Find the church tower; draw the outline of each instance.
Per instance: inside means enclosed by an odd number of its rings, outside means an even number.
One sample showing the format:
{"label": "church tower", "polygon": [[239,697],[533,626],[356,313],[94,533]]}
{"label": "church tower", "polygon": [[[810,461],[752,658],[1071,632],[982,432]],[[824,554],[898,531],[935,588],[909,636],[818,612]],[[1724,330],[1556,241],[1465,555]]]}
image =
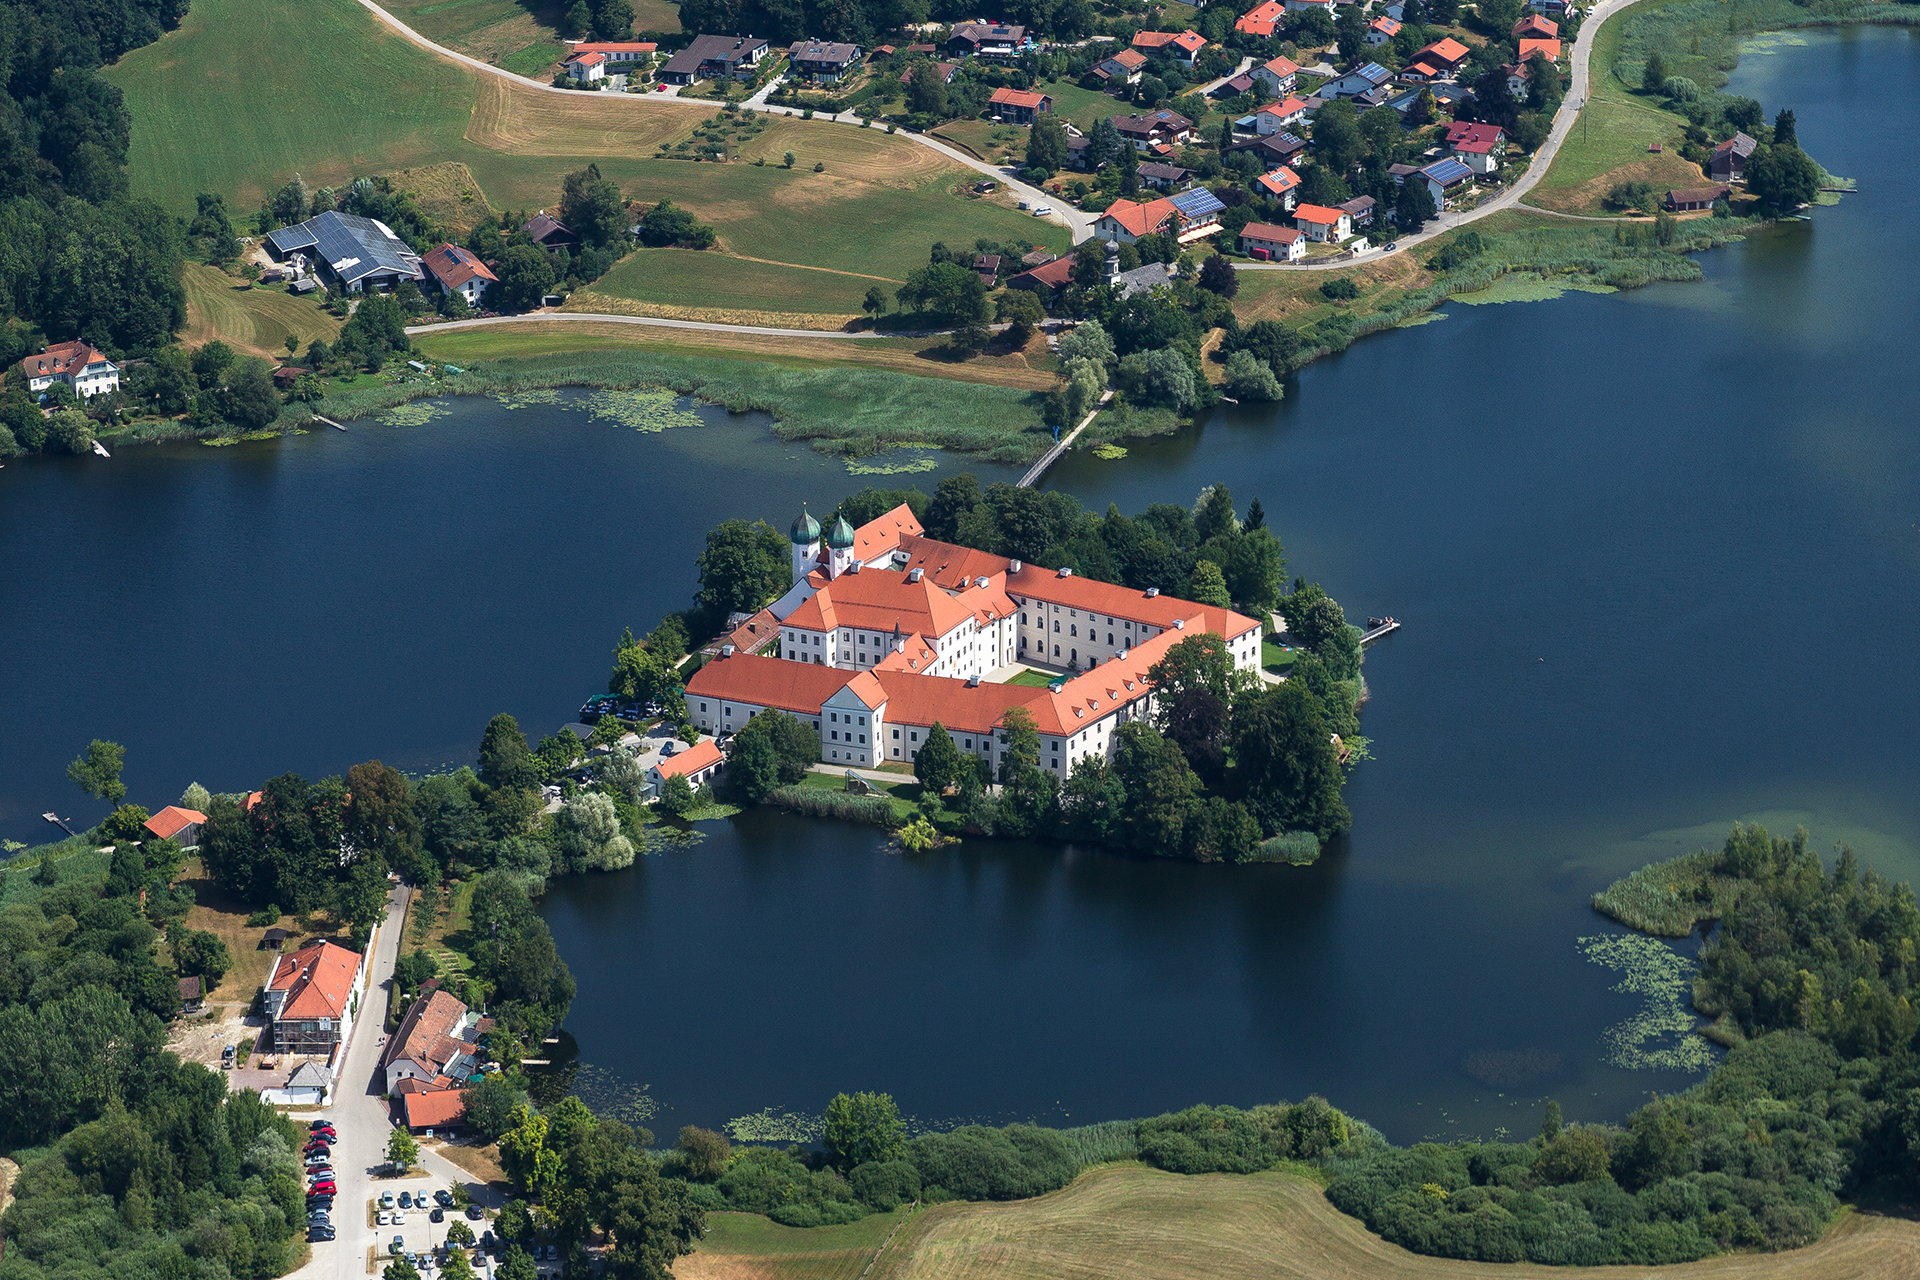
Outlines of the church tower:
{"label": "church tower", "polygon": [[834,526],[827,536],[827,543],[829,550],[829,576],[836,579],[850,568],[854,559],[855,532],[843,516],[836,519]]}
{"label": "church tower", "polygon": [[792,547],[793,582],[802,581],[817,565],[821,532],[820,524],[805,509],[803,503],[803,513],[791,524],[790,535]]}

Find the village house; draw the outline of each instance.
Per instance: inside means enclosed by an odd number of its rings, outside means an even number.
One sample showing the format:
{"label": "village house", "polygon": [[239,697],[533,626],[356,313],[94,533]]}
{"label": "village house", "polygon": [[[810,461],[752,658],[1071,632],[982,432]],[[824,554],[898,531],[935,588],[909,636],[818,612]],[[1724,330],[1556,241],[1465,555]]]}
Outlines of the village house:
{"label": "village house", "polygon": [[1271,38],[1284,22],[1287,6],[1280,0],[1265,0],[1244,14],[1236,21],[1234,29],[1238,33],[1263,38]]}
{"label": "village house", "polygon": [[1430,43],[1417,51],[1409,62],[1423,62],[1450,75],[1456,72],[1468,62],[1471,50],[1461,42],[1449,37]]}
{"label": "village house", "polygon": [[1564,21],[1572,16],[1577,8],[1578,0],[1528,0],[1528,9],[1544,14],[1552,14]]}
{"label": "village house", "polygon": [[361,955],[324,939],[314,939],[293,952],[277,955],[264,989],[264,1015],[272,1031],[272,1046],[276,1052],[328,1056],[334,1048],[347,1042],[366,978]]}
{"label": "village house", "polygon": [[1506,137],[1503,129],[1498,126],[1481,122],[1454,122],[1449,125],[1444,139],[1453,157],[1480,175],[1489,175],[1497,169],[1506,147]]}
{"label": "village house", "polygon": [[1265,86],[1270,94],[1276,97],[1282,97],[1293,93],[1297,87],[1298,65],[1285,56],[1277,56],[1251,70],[1248,74],[1257,82]]}
{"label": "village house", "polygon": [[648,768],[646,775],[649,796],[656,800],[661,797],[666,779],[675,776],[684,777],[695,790],[714,781],[724,767],[725,757],[713,738],[704,738],[699,742],[671,756],[663,756]]}
{"label": "village house", "polygon": [[1007,61],[1017,56],[1027,40],[1026,27],[1019,25],[983,22],[964,22],[953,25],[948,40],[949,55],[957,57],[977,57],[989,60]]}
{"label": "village house", "polygon": [[1316,92],[1324,99],[1355,98],[1387,85],[1393,79],[1393,73],[1377,63],[1369,63],[1322,85]]}
{"label": "village house", "polygon": [[1300,230],[1263,223],[1248,223],[1242,230],[1237,242],[1240,252],[1256,259],[1284,261],[1300,261],[1306,257],[1306,238]]}
{"label": "village house", "polygon": [[545,248],[571,246],[579,243],[579,236],[563,223],[542,209],[523,224],[520,229],[526,233],[536,245]]}
{"label": "village house", "polygon": [[1323,11],[1330,17],[1335,17],[1339,3],[1352,3],[1354,0],[1285,0],[1285,7],[1289,13],[1305,12],[1316,9]]}
{"label": "village house", "polygon": [[995,90],[989,99],[992,113],[1006,122],[1023,125],[1031,125],[1038,115],[1052,111],[1053,98],[1045,94],[1002,87]]}
{"label": "village house", "polygon": [[1419,177],[1427,182],[1436,212],[1450,208],[1454,201],[1473,187],[1474,171],[1459,160],[1444,159],[1419,169]]}
{"label": "village house", "polygon": [[491,285],[498,283],[496,275],[470,251],[450,243],[444,243],[439,247],[430,251],[421,260],[427,272],[448,296],[458,295],[470,306],[479,306]]}
{"label": "village house", "polygon": [[1264,165],[1269,168],[1282,165],[1296,166],[1306,153],[1308,146],[1306,141],[1291,133],[1281,133],[1266,137],[1257,137],[1234,144],[1229,151],[1253,150]]}
{"label": "village house", "polygon": [[1186,143],[1193,138],[1193,122],[1181,114],[1167,109],[1160,109],[1143,116],[1114,116],[1111,121],[1122,139],[1132,144],[1137,151],[1151,151],[1156,145],[1169,147]]}
{"label": "village house", "polygon": [[1201,53],[1208,45],[1206,39],[1190,29],[1178,34],[1159,32],[1139,32],[1133,37],[1132,47],[1149,56],[1163,52],[1175,60],[1185,69],[1194,70]]}
{"label": "village house", "polygon": [[790,67],[793,72],[810,79],[825,83],[837,82],[863,59],[862,47],[856,44],[802,40],[793,42],[790,47]]}
{"label": "village house", "polygon": [[1518,101],[1523,101],[1529,96],[1531,71],[1525,64],[1503,64],[1499,70],[1504,75],[1509,96]]}
{"label": "village house", "polygon": [[1307,119],[1306,106],[1300,98],[1288,96],[1285,100],[1265,105],[1254,114],[1255,131],[1263,136],[1286,132]]}
{"label": "village house", "polygon": [[1196,187],[1174,194],[1170,199],[1181,217],[1181,225],[1177,239],[1180,244],[1190,243],[1217,233],[1221,215],[1227,207],[1212,191],[1204,187]]}
{"label": "village house", "polygon": [[575,42],[571,50],[572,55],[595,53],[602,55],[608,74],[630,72],[636,65],[648,61],[658,49],[654,42]]}
{"label": "village house", "polygon": [[568,56],[562,64],[570,78],[585,83],[603,81],[607,70],[607,57],[603,53],[576,50]]}
{"label": "village house", "polygon": [[1537,56],[1544,58],[1548,64],[1557,63],[1560,57],[1561,43],[1556,39],[1529,38],[1519,40],[1518,45],[1519,62],[1524,65],[1528,63]]}
{"label": "village house", "polygon": [[1281,166],[1257,178],[1255,184],[1261,192],[1280,203],[1283,210],[1291,210],[1297,202],[1301,179],[1291,167]]}
{"label": "village house", "polygon": [[1060,257],[1035,266],[1012,277],[1007,281],[1007,287],[1027,289],[1040,295],[1044,303],[1051,303],[1056,295],[1070,283],[1074,262],[1072,258]]}
{"label": "village house", "polygon": [[1510,34],[1515,39],[1557,39],[1559,34],[1558,24],[1537,14],[1529,14],[1515,23]]}
{"label": "village house", "polygon": [[1731,188],[1724,184],[1701,188],[1668,190],[1664,203],[1668,210],[1678,212],[1685,211],[1710,210],[1718,200],[1730,198]]}
{"label": "village house", "polygon": [[1419,166],[1401,163],[1396,163],[1388,166],[1388,175],[1394,183],[1396,187],[1403,186],[1407,179],[1419,173]]}
{"label": "village house", "polygon": [[1194,171],[1177,165],[1153,161],[1138,163],[1136,174],[1142,184],[1162,191],[1184,191],[1193,185]]}
{"label": "village house", "polygon": [[1717,145],[1711,154],[1707,168],[1708,176],[1724,182],[1733,182],[1742,180],[1745,164],[1759,144],[1743,132],[1736,132],[1732,138]]}
{"label": "village house", "polygon": [[1348,213],[1340,209],[1300,203],[1293,211],[1296,226],[1311,240],[1327,243],[1335,243],[1347,239],[1351,234],[1351,219]]}
{"label": "village house", "polygon": [[449,1131],[461,1127],[465,1120],[463,1091],[456,1089],[404,1094],[398,1099],[403,1122],[411,1133],[418,1135]]}
{"label": "village house", "polygon": [[1378,46],[1391,42],[1401,30],[1401,23],[1390,17],[1379,17],[1369,23],[1365,40],[1369,46]]}
{"label": "village house", "polygon": [[1094,223],[1093,234],[1098,239],[1130,244],[1149,234],[1174,234],[1179,228],[1179,213],[1171,199],[1163,197],[1144,203],[1122,198],[1115,201]]}
{"label": "village house", "polygon": [[935,75],[942,84],[950,84],[959,67],[959,63],[945,62],[915,64],[901,71],[900,80],[903,85],[910,84],[916,73]]}
{"label": "village house", "polygon": [[1207,96],[1216,100],[1229,99],[1252,91],[1256,83],[1251,74],[1243,72],[1235,75],[1219,84],[1209,92]]}
{"label": "village house", "polygon": [[1360,196],[1341,203],[1334,207],[1348,214],[1350,225],[1355,231],[1372,225],[1377,201],[1371,196]]}
{"label": "village house", "polygon": [[1090,74],[1111,90],[1115,86],[1127,86],[1136,84],[1142,77],[1148,58],[1134,49],[1123,49],[1095,65]]}
{"label": "village house", "polygon": [[[727,735],[767,708],[794,714],[821,734],[822,760],[837,765],[911,764],[935,721],[943,725],[963,752],[996,765],[1006,745],[998,741],[1007,711],[1023,707],[1033,718],[1042,737],[1042,766],[1063,779],[1079,758],[1108,754],[1114,729],[1151,714],[1151,686],[1144,673],[1179,639],[1210,632],[1222,636],[1235,669],[1254,671],[1260,662],[1260,624],[1233,611],[1089,580],[925,538],[904,505],[857,532],[838,521],[823,545],[818,523],[804,513],[791,532],[802,605],[829,597],[815,623],[830,609],[838,622],[831,636],[795,625],[791,657],[784,637],[780,658],[723,653],[687,682],[689,713],[703,731]],[[1018,661],[1061,672],[1061,679],[1047,688],[999,683],[981,678]]]}
{"label": "village house", "polygon": [[1003,260],[1001,255],[981,253],[976,255],[973,264],[973,269],[989,290],[996,287]]}
{"label": "village house", "polygon": [[199,1014],[203,1009],[205,993],[203,979],[197,976],[179,978],[176,983],[179,1000],[179,1011],[184,1017]]}
{"label": "village house", "polygon": [[198,811],[170,805],[151,816],[142,826],[157,839],[175,839],[182,847],[190,849],[197,847],[200,831],[207,820],[206,815]]}
{"label": "village house", "polygon": [[731,78],[743,79],[770,50],[769,41],[751,36],[699,35],[684,49],[673,55],[660,70],[659,79],[666,84],[685,85],[703,80]]}
{"label": "village house", "polygon": [[462,1087],[476,1071],[482,1054],[478,1046],[480,1017],[449,992],[436,988],[417,997],[384,1048],[381,1063],[387,1094]]}
{"label": "village house", "polygon": [[303,222],[268,233],[264,247],[277,262],[293,261],[303,275],[310,270],[348,293],[394,288],[404,281],[419,281],[423,274],[418,256],[383,223],[373,219],[327,210]]}

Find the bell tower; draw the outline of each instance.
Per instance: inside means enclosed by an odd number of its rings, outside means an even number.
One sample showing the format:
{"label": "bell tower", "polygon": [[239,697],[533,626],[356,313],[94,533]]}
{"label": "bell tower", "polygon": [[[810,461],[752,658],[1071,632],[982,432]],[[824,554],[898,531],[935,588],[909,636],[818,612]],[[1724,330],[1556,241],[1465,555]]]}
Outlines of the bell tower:
{"label": "bell tower", "polygon": [[802,514],[791,524],[790,537],[792,548],[793,582],[801,582],[817,566],[821,535],[821,525],[805,510],[804,503]]}

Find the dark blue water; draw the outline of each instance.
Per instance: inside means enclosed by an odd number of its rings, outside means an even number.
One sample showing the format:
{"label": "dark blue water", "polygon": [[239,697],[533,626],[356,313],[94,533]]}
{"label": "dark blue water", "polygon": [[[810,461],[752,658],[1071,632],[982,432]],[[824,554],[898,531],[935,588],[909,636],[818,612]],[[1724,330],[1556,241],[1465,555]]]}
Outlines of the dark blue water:
{"label": "dark blue water", "polygon": [[[1192,867],[1059,847],[978,841],[912,861],[881,852],[872,830],[752,812],[622,874],[557,884],[546,911],[581,987],[569,1024],[600,1097],[650,1096],[659,1131],[771,1109],[816,1113],[836,1089],[888,1088],[920,1119],[1037,1117],[1073,1123],[1215,1100],[1246,1103],[1319,1091],[1397,1137],[1533,1130],[1548,1092],[1576,1119],[1617,1119],[1647,1094],[1693,1077],[1608,1066],[1601,1037],[1639,1007],[1575,943],[1605,929],[1585,900],[1624,869],[1718,840],[1735,817],[1809,826],[1904,879],[1920,871],[1920,678],[1911,654],[1920,613],[1920,442],[1908,384],[1915,272],[1920,50],[1905,31],[1826,33],[1745,61],[1733,89],[1797,111],[1804,143],[1861,194],[1703,259],[1705,282],[1534,304],[1446,307],[1447,320],[1371,339],[1304,372],[1278,410],[1230,414],[1114,463],[1076,457],[1048,478],[1095,508],[1190,500],[1215,479],[1262,500],[1299,573],[1324,582],[1356,616],[1392,612],[1408,625],[1370,653],[1364,726],[1375,752],[1350,787],[1354,833],[1312,869]],[[493,710],[551,728],[601,679],[613,635],[685,600],[702,531],[727,514],[785,520],[803,495],[820,510],[857,483],[840,468],[742,422],[648,437],[567,417],[523,420],[482,404],[420,429],[363,429],[229,451],[154,450],[0,473],[1,608],[13,663],[0,695],[0,829],[20,832],[67,787],[60,768],[93,735],[127,741],[136,798],[170,799],[189,778],[233,788],[289,766],[316,774],[373,754],[416,767],[463,756]]]}

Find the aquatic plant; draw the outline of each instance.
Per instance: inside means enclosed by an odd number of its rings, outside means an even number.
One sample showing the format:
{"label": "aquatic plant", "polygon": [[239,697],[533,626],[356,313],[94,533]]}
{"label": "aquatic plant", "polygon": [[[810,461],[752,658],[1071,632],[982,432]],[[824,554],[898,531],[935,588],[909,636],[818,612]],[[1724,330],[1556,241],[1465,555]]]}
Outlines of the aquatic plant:
{"label": "aquatic plant", "polygon": [[506,408],[512,410],[533,407],[557,407],[563,409],[570,407],[563,401],[560,391],[556,389],[535,389],[495,395],[491,397]]}
{"label": "aquatic plant", "polygon": [[1720,850],[1703,850],[1643,867],[1614,882],[1591,899],[1592,908],[1633,929],[1653,935],[1687,937],[1701,920],[1719,917],[1727,905],[1720,900],[1734,890],[1733,883],[1714,874],[1722,857]]}
{"label": "aquatic plant", "polygon": [[1589,961],[1625,975],[1612,990],[1643,997],[1642,1010],[1604,1032],[1605,1060],[1621,1069],[1696,1072],[1708,1070],[1715,1060],[1714,1048],[1697,1032],[1700,1020],[1689,1008],[1691,988],[1697,965],[1657,939],[1638,934],[1619,935],[1609,934],[1580,938],[1577,945]]}
{"label": "aquatic plant", "polygon": [[655,433],[673,428],[702,425],[702,420],[697,412],[683,402],[683,397],[666,390],[629,389],[598,391],[587,398],[586,405],[590,419],[608,421],[645,433]]}
{"label": "aquatic plant", "polygon": [[758,1113],[729,1119],[723,1126],[726,1133],[737,1142],[752,1142],[782,1144],[789,1143],[807,1144],[817,1142],[824,1131],[824,1117],[818,1114],[790,1111],[776,1112],[771,1106]]}
{"label": "aquatic plant", "polygon": [[1127,456],[1128,450],[1122,446],[1110,443],[1106,443],[1098,446],[1092,450],[1093,456],[1105,460],[1117,460]]}
{"label": "aquatic plant", "polygon": [[378,415],[376,421],[391,427],[421,426],[436,418],[451,414],[452,406],[442,401],[415,401],[395,406]]}

